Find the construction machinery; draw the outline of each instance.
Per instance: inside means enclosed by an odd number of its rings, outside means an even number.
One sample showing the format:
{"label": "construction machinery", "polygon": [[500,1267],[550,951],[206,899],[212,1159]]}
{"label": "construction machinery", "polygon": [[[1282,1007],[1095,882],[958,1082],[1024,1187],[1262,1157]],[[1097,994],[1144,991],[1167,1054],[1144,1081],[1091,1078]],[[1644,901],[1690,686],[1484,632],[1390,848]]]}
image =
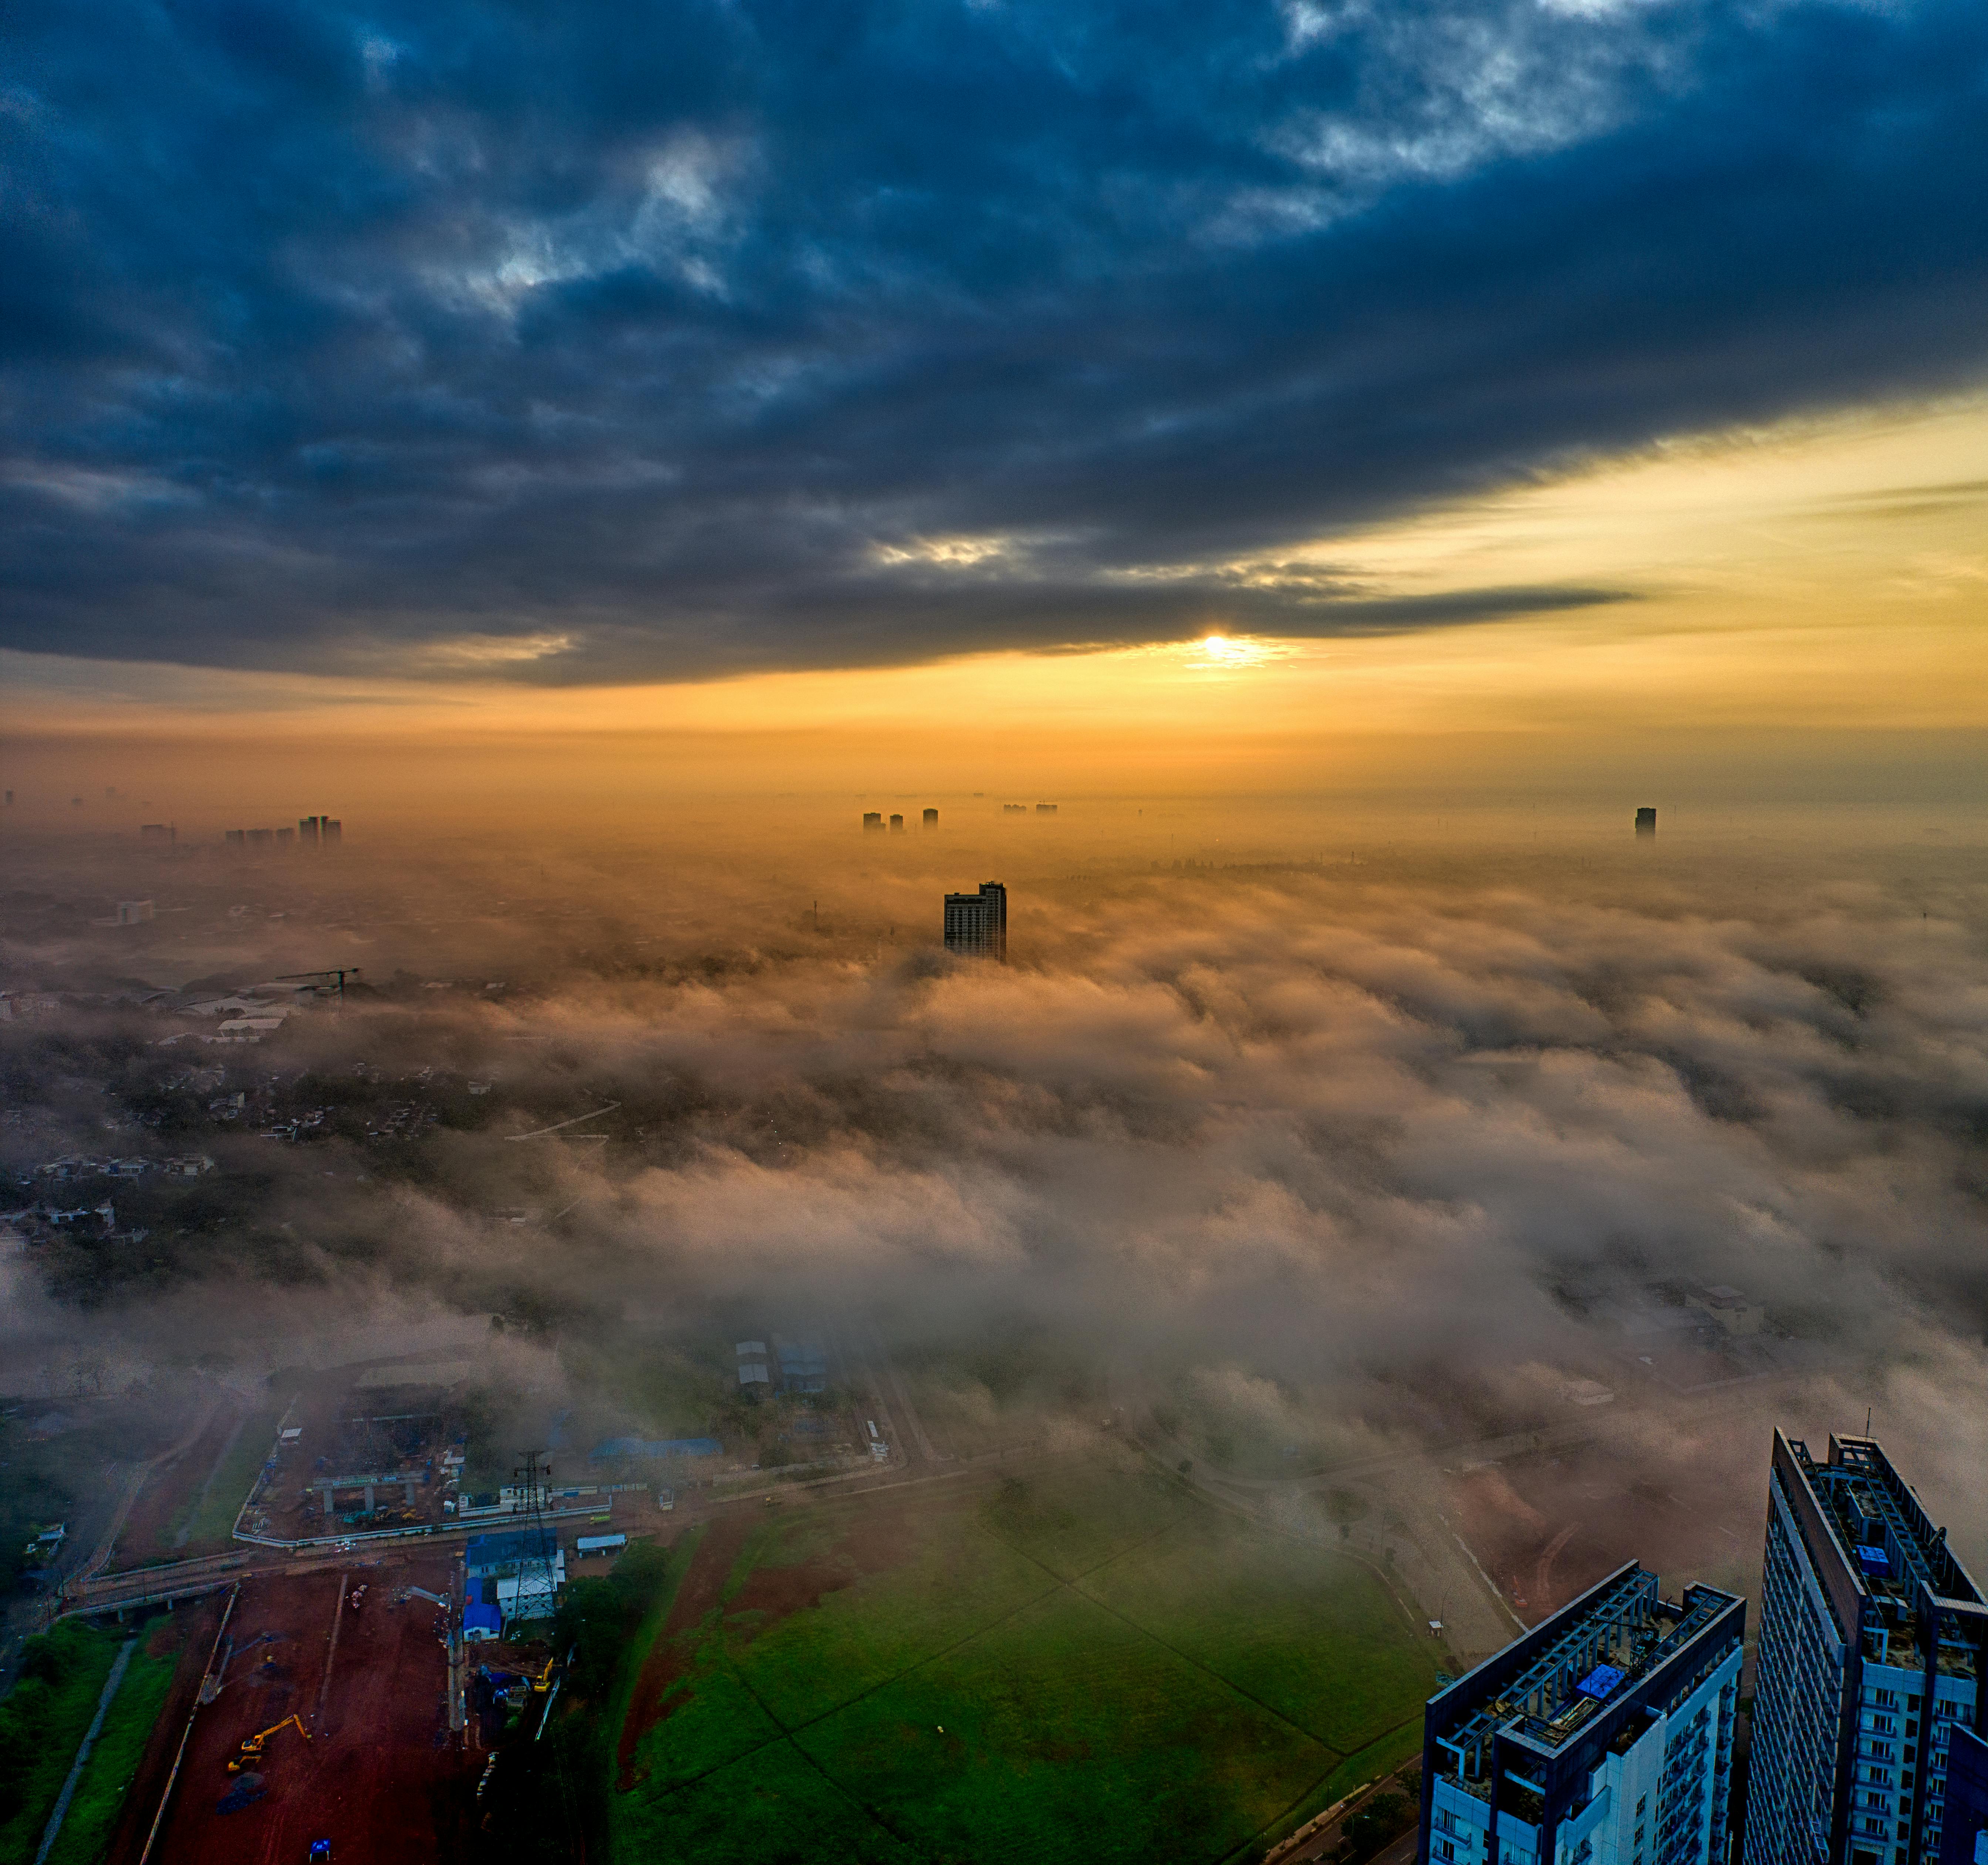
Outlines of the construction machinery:
{"label": "construction machinery", "polygon": [[527,1669],[524,1674],[535,1694],[544,1694],[549,1688],[557,1661],[555,1657],[548,1657],[541,1669],[535,1673]]}
{"label": "construction machinery", "polygon": [[227,1766],[230,1773],[239,1773],[261,1755],[269,1739],[285,1727],[294,1724],[302,1737],[307,1742],[312,1738],[298,1714],[293,1713],[278,1723],[243,1740],[238,1755],[228,1761]]}

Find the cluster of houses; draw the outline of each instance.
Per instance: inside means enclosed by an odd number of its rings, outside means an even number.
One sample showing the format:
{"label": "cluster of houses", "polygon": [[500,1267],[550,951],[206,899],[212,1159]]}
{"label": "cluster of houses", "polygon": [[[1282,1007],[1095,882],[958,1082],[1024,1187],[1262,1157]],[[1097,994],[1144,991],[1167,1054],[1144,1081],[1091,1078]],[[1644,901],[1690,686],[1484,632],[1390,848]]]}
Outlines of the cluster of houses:
{"label": "cluster of houses", "polygon": [[154,1171],[173,1178],[196,1179],[214,1170],[215,1161],[205,1154],[186,1154],[154,1159],[134,1156],[113,1157],[71,1154],[40,1164],[36,1169],[36,1177],[59,1183],[99,1177],[136,1181]]}

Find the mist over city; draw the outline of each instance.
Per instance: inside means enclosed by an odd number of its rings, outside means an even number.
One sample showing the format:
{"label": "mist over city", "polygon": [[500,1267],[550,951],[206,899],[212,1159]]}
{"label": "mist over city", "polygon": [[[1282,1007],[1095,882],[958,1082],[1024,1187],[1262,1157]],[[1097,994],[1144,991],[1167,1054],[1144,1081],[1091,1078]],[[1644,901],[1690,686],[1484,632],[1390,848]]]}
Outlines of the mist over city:
{"label": "mist over city", "polygon": [[1199,7],[670,1],[656,8],[110,3],[9,16],[0,138],[0,1865],[1981,1865],[1988,1851],[1988,14],[1962,0],[1229,0]]}

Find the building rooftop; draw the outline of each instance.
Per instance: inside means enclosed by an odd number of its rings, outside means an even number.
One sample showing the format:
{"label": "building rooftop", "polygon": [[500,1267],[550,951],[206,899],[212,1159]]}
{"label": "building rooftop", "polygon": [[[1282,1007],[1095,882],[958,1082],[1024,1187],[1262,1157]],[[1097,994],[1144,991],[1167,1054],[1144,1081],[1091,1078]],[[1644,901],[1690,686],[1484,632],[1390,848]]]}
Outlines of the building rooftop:
{"label": "building rooftop", "polygon": [[[1973,1676],[1978,1663],[1973,1640],[1949,1637],[1950,1605],[1984,1610],[1983,1595],[1948,1545],[1945,1529],[1932,1523],[1915,1492],[1893,1466],[1876,1439],[1831,1438],[1827,1461],[1818,1463],[1800,1441],[1784,1440],[1788,1457],[1805,1482],[1847,1576],[1861,1597],[1861,1626],[1867,1659],[1909,1670],[1925,1667],[1925,1637],[1938,1637],[1937,1669],[1952,1674]],[[1922,1596],[1930,1596],[1939,1630],[1929,1635],[1922,1607]]]}
{"label": "building rooftop", "polygon": [[[1640,1693],[1639,1688],[1725,1614],[1742,1609],[1737,1597],[1706,1586],[1690,1586],[1676,1603],[1662,1598],[1657,1576],[1632,1563],[1430,1700],[1430,1715],[1441,1723],[1445,1708],[1455,1719],[1438,1742],[1460,1762],[1456,1780],[1468,1792],[1489,1793],[1492,1742],[1500,1735],[1544,1758],[1552,1757]],[[1617,1741],[1631,1742],[1643,1732],[1643,1720],[1625,1717]]]}

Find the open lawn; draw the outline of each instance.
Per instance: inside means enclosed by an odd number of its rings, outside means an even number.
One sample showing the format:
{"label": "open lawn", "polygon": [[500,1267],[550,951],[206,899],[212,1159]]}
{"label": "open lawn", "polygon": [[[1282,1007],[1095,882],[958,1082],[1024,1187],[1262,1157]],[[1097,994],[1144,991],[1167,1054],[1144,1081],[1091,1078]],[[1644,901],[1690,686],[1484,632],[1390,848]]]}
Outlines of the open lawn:
{"label": "open lawn", "polygon": [[23,1676],[0,1711],[0,1865],[23,1865],[35,1857],[42,1831],[95,1711],[103,1687],[123,1639],[73,1621],[63,1621],[44,1637],[30,1640],[23,1657]]}
{"label": "open lawn", "polygon": [[1183,1486],[1129,1461],[1077,1464],[969,1492],[942,1485],[718,1518],[691,1554],[630,1693],[609,1816],[616,1857],[695,1857],[703,1865],[793,1860],[1214,1860],[1253,1857],[1279,1833],[1414,1752],[1437,1654],[1371,1573],[1334,1551],[1276,1539],[1215,1510]]}
{"label": "open lawn", "polygon": [[252,1412],[234,1434],[211,1475],[202,1472],[203,1489],[194,1493],[175,1529],[185,1533],[186,1539],[178,1546],[181,1554],[228,1544],[236,1519],[259,1471],[270,1454],[276,1430],[289,1400],[286,1395]]}
{"label": "open lawn", "polygon": [[93,1865],[105,1857],[127,1789],[140,1767],[149,1738],[168,1695],[183,1646],[179,1628],[170,1615],[161,1615],[147,1627],[144,1639],[129,1664],[80,1779],[47,1865]]}

